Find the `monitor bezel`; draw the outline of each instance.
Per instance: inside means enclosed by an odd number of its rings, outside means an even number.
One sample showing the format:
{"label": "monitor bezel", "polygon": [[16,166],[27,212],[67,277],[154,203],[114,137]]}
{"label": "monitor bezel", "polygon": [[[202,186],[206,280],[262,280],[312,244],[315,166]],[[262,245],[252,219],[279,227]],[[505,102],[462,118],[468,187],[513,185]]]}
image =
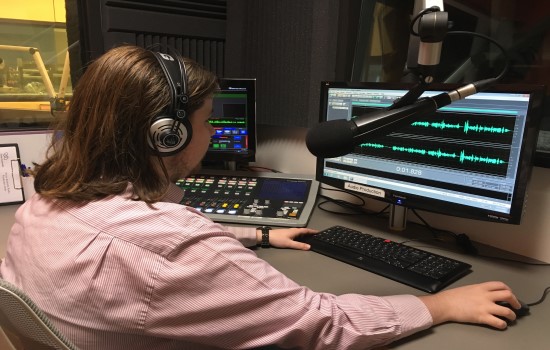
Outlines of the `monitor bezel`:
{"label": "monitor bezel", "polygon": [[[354,192],[389,204],[400,205],[403,197],[407,198],[405,207],[457,217],[510,224],[519,224],[523,213],[527,193],[527,189],[534,160],[538,132],[542,115],[542,111],[545,89],[545,85],[517,84],[499,84],[486,89],[485,92],[527,93],[532,95],[529,102],[527,119],[524,131],[522,148],[520,152],[518,171],[514,188],[513,200],[509,214],[482,209],[406,193],[391,189],[383,189],[386,193],[384,198],[361,192]],[[324,81],[321,82],[319,118],[320,122],[326,121],[328,92],[329,88],[350,88],[408,90],[414,86],[408,83],[369,82],[346,82]],[[317,158],[316,167],[316,180],[321,183],[341,189],[345,189],[345,180],[324,176],[325,158]],[[430,84],[426,90],[433,91],[450,91],[465,84]]]}
{"label": "monitor bezel", "polygon": [[214,150],[209,147],[203,159],[205,162],[214,161],[241,162],[254,162],[257,148],[256,133],[257,124],[256,115],[256,78],[219,78],[219,84],[220,90],[232,88],[245,88],[248,96],[253,98],[247,98],[247,116],[248,144],[248,148],[247,152],[225,151]]}

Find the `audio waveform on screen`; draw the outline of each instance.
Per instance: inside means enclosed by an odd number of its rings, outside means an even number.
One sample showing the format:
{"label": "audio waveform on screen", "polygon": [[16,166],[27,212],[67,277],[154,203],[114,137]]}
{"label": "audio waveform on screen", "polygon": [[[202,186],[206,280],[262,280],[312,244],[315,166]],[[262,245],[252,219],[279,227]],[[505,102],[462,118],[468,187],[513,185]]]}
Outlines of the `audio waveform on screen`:
{"label": "audio waveform on screen", "polygon": [[231,119],[227,120],[221,119],[218,119],[214,120],[209,120],[209,123],[213,125],[224,124],[237,124],[242,125],[246,124],[246,121],[244,120],[239,120]]}
{"label": "audio waveform on screen", "polygon": [[469,132],[492,133],[504,134],[512,132],[512,130],[508,128],[504,127],[490,126],[477,124],[475,125],[471,125],[469,120],[465,120],[464,124],[458,123],[448,123],[443,120],[437,122],[421,121],[416,121],[411,124],[411,126],[416,127],[421,127],[441,129],[441,130],[448,129],[461,129],[466,135]]}
{"label": "audio waveform on screen", "polygon": [[[507,115],[466,112],[455,112],[437,111],[432,114],[429,113],[413,120],[407,125],[394,132],[420,135],[428,137],[437,137],[458,138],[473,142],[490,142],[506,144],[511,144],[516,130],[516,125],[517,119],[523,117],[518,115]],[[352,112],[353,117],[364,115],[377,109],[354,106]]]}
{"label": "audio waveform on screen", "polygon": [[354,153],[358,155],[374,157],[395,162],[403,162],[412,165],[424,165],[447,169],[460,170],[497,176],[506,176],[508,169],[510,156],[512,149],[510,144],[463,139],[431,136],[415,134],[393,133],[393,134],[362,143],[355,147]]}
{"label": "audio waveform on screen", "polygon": [[465,150],[460,150],[460,152],[453,151],[449,152],[443,151],[440,148],[436,149],[426,149],[410,147],[396,146],[388,146],[378,143],[363,143],[358,146],[360,147],[380,149],[387,148],[395,152],[402,152],[430,157],[441,158],[448,158],[457,160],[461,163],[468,162],[478,163],[477,162],[496,165],[506,164],[507,162],[499,158],[494,158],[489,156],[485,156],[473,154],[467,154]]}
{"label": "audio waveform on screen", "polygon": [[[438,111],[415,119],[385,136],[379,137],[374,140],[365,140],[365,143],[356,146],[353,153],[362,156],[368,156],[395,162],[403,162],[411,166],[430,166],[458,171],[465,171],[494,176],[505,177],[508,171],[513,139],[516,132],[516,123],[520,115],[476,113],[469,111]],[[359,116],[367,114],[375,109],[358,106],[353,106],[352,115]]]}

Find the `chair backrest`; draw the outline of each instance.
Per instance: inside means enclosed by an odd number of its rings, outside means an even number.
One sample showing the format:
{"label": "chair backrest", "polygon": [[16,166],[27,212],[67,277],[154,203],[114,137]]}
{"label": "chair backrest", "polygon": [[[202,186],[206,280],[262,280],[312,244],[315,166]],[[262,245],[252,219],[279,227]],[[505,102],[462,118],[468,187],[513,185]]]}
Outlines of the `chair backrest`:
{"label": "chair backrest", "polygon": [[46,316],[30,298],[19,289],[10,283],[0,278],[0,327],[8,333],[14,334],[19,342],[13,342],[17,349],[17,343],[24,349],[36,349],[77,350],[77,348],[56,329]]}

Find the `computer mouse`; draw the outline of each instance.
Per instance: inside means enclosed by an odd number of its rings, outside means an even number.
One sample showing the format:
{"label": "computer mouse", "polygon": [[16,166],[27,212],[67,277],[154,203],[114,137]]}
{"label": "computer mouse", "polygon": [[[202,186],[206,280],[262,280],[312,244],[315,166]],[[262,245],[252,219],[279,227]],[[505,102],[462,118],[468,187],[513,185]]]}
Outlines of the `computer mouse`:
{"label": "computer mouse", "polygon": [[508,302],[501,301],[497,301],[496,304],[510,308],[511,310],[515,312],[517,318],[527,315],[530,311],[530,308],[528,304],[520,300],[519,301],[521,305],[522,306],[518,309],[513,308]]}

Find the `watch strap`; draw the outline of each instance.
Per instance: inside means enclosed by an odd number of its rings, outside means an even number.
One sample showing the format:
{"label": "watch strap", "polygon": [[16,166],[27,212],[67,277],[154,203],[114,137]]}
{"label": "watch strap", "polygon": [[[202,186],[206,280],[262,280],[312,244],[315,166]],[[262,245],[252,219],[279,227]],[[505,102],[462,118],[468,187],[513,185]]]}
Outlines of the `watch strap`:
{"label": "watch strap", "polygon": [[271,228],[272,227],[266,226],[263,226],[256,228],[261,231],[262,235],[261,244],[259,245],[263,248],[268,248],[271,246],[269,242],[269,235]]}

